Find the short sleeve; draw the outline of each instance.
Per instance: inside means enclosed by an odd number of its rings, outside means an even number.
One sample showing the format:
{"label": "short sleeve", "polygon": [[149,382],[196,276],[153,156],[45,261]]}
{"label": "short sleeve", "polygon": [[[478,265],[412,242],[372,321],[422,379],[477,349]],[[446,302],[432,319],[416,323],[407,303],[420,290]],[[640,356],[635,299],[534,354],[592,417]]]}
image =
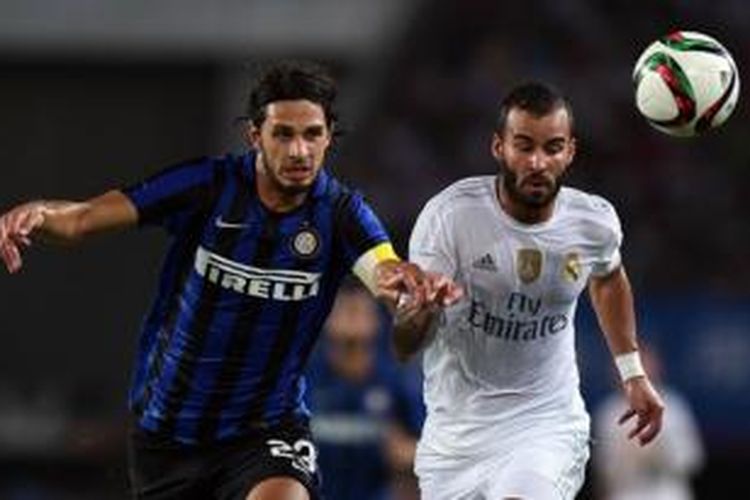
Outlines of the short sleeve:
{"label": "short sleeve", "polygon": [[208,197],[216,181],[216,168],[213,161],[207,158],[180,164],[167,168],[148,178],[121,190],[131,201],[137,209],[139,221],[139,225],[160,225],[170,228],[178,220],[191,212],[197,211]]}
{"label": "short sleeve", "polygon": [[597,219],[603,224],[602,241],[594,260],[592,268],[592,275],[597,276],[604,276],[616,270],[621,264],[621,256],[620,249],[623,239],[623,234],[620,221],[615,209],[608,201],[600,197],[595,197],[593,201],[594,208],[597,212]]}
{"label": "short sleeve", "polygon": [[451,237],[447,224],[434,201],[430,201],[425,207],[420,214],[414,227],[409,242],[409,260],[417,264],[426,270],[443,274],[450,277],[455,277],[457,266],[454,252],[450,243]]}
{"label": "short sleeve", "polygon": [[389,237],[383,225],[372,209],[359,193],[346,192],[342,194],[337,204],[337,226],[343,244],[347,270],[351,268],[358,259],[367,252],[380,244],[389,242]]}

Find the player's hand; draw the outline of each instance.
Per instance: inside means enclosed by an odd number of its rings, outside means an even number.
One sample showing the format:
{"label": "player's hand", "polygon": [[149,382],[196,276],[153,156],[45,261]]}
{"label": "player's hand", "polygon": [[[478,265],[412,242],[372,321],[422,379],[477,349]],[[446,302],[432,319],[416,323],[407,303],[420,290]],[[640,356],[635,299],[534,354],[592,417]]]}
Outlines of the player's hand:
{"label": "player's hand", "polygon": [[628,380],[622,385],[630,408],[621,416],[618,423],[622,425],[636,416],[636,426],[628,432],[628,439],[638,438],[639,445],[643,446],[651,442],[660,432],[665,408],[664,402],[646,376],[639,376]]}
{"label": "player's hand", "polygon": [[376,270],[377,298],[386,304],[391,311],[395,311],[400,303],[407,297],[412,301],[420,305],[424,303],[428,294],[431,293],[429,280],[420,267],[413,263],[400,261],[389,261],[379,264]]}
{"label": "player's hand", "polygon": [[456,303],[463,297],[464,293],[463,288],[445,275],[439,273],[429,272],[424,273],[429,284],[428,288],[428,292],[425,298],[426,303],[430,304],[434,304],[440,307],[448,307]]}
{"label": "player's hand", "polygon": [[0,257],[9,273],[16,273],[22,266],[21,250],[31,245],[31,236],[34,230],[42,226],[45,219],[45,205],[41,202],[32,202],[19,206],[0,216]]}
{"label": "player's hand", "polygon": [[402,294],[399,298],[394,315],[396,325],[407,326],[416,331],[421,332],[425,335],[429,334],[429,324],[433,322],[444,308],[454,304],[463,297],[463,289],[451,279],[441,274],[432,272],[425,272],[423,285],[424,289],[424,295],[415,299],[410,294]]}

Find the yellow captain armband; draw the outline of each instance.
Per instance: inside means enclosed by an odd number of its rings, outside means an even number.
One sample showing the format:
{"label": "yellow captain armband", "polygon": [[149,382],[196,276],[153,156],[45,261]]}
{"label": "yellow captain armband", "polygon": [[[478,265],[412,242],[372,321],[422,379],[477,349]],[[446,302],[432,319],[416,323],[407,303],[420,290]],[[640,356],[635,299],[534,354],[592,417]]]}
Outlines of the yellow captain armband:
{"label": "yellow captain armband", "polygon": [[353,272],[365,285],[371,292],[375,293],[377,289],[376,282],[375,272],[377,265],[382,262],[392,260],[399,261],[401,260],[395,252],[390,242],[383,242],[373,247],[364,253],[358,258],[353,267]]}

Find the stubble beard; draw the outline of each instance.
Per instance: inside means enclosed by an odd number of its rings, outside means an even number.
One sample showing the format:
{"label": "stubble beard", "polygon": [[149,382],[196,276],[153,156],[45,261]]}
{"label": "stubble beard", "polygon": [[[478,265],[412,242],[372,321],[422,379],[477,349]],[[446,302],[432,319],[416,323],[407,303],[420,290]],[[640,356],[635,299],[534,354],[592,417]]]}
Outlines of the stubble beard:
{"label": "stubble beard", "polygon": [[292,197],[308,193],[312,186],[310,185],[290,185],[284,184],[268,162],[268,157],[262,147],[259,150],[261,165],[266,176],[273,186],[273,188],[284,196]]}
{"label": "stubble beard", "polygon": [[525,208],[533,210],[539,210],[544,208],[553,203],[562,186],[562,175],[554,179],[552,189],[546,194],[542,196],[535,196],[524,193],[520,188],[518,184],[518,176],[508,168],[504,161],[499,161],[499,172],[502,184],[504,189],[511,201]]}

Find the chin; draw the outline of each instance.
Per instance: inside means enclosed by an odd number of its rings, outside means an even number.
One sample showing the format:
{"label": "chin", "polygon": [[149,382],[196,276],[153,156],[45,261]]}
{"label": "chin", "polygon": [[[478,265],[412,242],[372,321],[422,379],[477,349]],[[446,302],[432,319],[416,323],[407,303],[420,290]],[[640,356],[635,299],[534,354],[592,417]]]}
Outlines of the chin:
{"label": "chin", "polygon": [[290,183],[286,183],[281,186],[281,191],[289,195],[294,195],[301,194],[307,192],[311,189],[313,183],[311,180],[310,182]]}

